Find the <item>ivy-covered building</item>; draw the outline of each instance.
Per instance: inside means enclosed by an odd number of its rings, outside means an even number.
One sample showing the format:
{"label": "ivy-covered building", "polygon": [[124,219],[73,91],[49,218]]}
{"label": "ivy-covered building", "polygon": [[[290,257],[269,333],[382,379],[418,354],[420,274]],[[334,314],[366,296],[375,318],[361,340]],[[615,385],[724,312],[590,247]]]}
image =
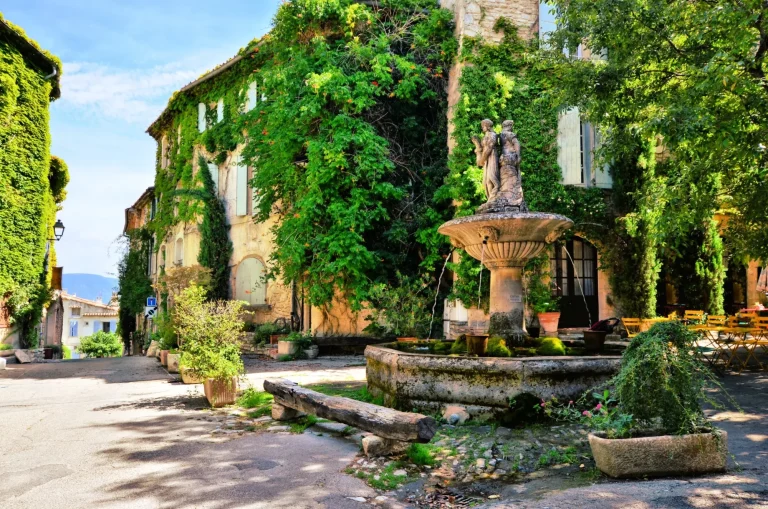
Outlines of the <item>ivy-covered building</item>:
{"label": "ivy-covered building", "polygon": [[65,188],[69,179],[67,168],[64,162],[50,155],[49,105],[60,96],[61,61],[53,55],[42,49],[21,30],[0,15],[0,342],[12,344],[16,347],[28,347],[36,344],[41,333],[41,318],[50,299],[51,268],[55,265],[55,254],[52,241],[56,213],[66,195]]}

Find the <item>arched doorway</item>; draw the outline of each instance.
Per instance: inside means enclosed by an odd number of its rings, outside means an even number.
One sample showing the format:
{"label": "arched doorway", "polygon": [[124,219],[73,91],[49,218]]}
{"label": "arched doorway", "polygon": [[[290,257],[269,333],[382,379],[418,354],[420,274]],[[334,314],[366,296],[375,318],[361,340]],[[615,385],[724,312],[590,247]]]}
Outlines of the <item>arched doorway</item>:
{"label": "arched doorway", "polygon": [[551,254],[550,265],[552,278],[555,283],[552,293],[560,298],[560,308],[561,314],[559,326],[563,328],[576,327],[588,327],[598,320],[599,315],[597,271],[597,249],[587,241],[578,237],[563,243],[555,243]]}
{"label": "arched doorway", "polygon": [[235,299],[245,301],[251,306],[262,305],[266,303],[266,285],[263,280],[264,272],[264,264],[256,258],[245,258],[238,266],[236,271],[235,290]]}

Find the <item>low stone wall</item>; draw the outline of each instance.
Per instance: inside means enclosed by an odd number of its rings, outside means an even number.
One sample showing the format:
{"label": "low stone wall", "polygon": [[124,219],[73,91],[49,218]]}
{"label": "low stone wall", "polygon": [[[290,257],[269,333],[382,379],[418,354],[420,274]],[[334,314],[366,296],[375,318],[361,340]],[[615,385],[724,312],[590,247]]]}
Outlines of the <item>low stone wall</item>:
{"label": "low stone wall", "polygon": [[589,389],[606,381],[618,372],[621,356],[578,357],[479,358],[407,353],[382,346],[368,346],[365,351],[368,389],[373,395],[385,397],[385,404],[424,411],[441,411],[449,404],[463,405],[472,416],[501,412],[508,409],[510,400],[525,393],[546,400],[554,396],[561,400],[575,399]]}

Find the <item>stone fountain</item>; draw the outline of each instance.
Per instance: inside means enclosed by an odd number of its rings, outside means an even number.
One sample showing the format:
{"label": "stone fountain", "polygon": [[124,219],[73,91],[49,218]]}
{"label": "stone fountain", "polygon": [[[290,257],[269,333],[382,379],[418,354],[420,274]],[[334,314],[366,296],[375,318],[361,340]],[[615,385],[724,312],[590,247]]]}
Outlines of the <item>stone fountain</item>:
{"label": "stone fountain", "polygon": [[475,215],[458,218],[443,224],[438,231],[451,239],[452,245],[465,251],[471,256],[481,261],[490,272],[490,334],[498,334],[509,340],[520,339],[523,335],[524,305],[523,301],[522,270],[527,261],[539,255],[547,245],[555,241],[566,230],[573,226],[573,222],[565,216],[547,213],[528,212],[523,193],[520,170],[521,146],[513,129],[515,124],[510,120],[504,121],[499,136],[493,131],[493,121],[486,119],[480,123],[484,134],[482,139],[472,137],[476,148],[477,164],[483,168],[483,184],[487,201],[478,208]]}

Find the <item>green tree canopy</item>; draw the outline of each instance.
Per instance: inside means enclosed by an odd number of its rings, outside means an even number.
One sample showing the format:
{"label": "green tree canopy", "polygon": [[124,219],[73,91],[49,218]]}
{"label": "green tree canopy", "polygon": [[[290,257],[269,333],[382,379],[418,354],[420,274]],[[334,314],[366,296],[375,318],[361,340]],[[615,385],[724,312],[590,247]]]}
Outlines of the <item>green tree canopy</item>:
{"label": "green tree canopy", "polygon": [[637,139],[661,143],[670,157],[657,167],[655,176],[642,186],[640,216],[654,210],[658,215],[649,234],[670,243],[683,232],[706,228],[716,209],[729,209],[732,214],[726,237],[741,255],[768,260],[768,231],[764,223],[768,202],[768,82],[766,78],[766,54],[768,50],[768,22],[764,0],[690,2],[685,0],[552,0],[560,22],[551,40],[553,49],[575,48],[582,42],[607,59],[572,60],[564,68],[562,83],[568,105],[578,105],[586,115],[606,128],[607,138],[602,155],[609,161],[622,158],[637,147]]}

